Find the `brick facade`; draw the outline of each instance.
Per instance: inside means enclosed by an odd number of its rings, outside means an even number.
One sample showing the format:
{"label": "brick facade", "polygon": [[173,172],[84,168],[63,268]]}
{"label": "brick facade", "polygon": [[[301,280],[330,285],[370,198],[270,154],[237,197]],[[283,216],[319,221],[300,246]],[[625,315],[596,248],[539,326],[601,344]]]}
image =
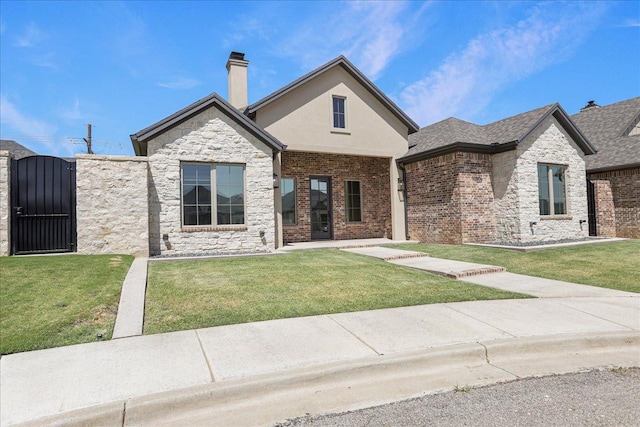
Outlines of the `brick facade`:
{"label": "brick facade", "polygon": [[412,163],[406,165],[407,210],[409,235],[411,239],[432,243],[457,244],[472,242],[488,242],[493,240],[495,230],[493,210],[493,192],[491,182],[492,164],[490,155],[464,152],[458,152]]}
{"label": "brick facade", "polygon": [[597,235],[608,237],[640,238],[640,168],[626,169],[589,174],[589,179],[594,183],[595,191]]}
{"label": "brick facade", "polygon": [[[348,239],[391,237],[390,159],[386,158],[285,151],[282,155],[281,177],[286,178],[294,178],[296,182],[296,211],[297,221],[296,225],[283,225],[284,243],[311,241],[310,176],[329,176],[331,180],[332,221],[333,238],[337,240]],[[363,222],[347,222],[345,218],[345,180],[356,180],[361,182]]]}

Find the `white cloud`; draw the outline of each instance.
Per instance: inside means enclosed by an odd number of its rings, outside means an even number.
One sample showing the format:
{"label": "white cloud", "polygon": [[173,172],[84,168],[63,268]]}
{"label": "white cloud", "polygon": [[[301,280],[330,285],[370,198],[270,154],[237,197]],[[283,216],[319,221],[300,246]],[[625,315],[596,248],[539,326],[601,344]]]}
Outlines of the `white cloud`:
{"label": "white cloud", "polygon": [[73,102],[73,106],[67,109],[60,112],[60,117],[66,120],[72,121],[85,120],[87,116],[81,111],[80,106],[81,104],[79,99],[75,98]]}
{"label": "white cloud", "polygon": [[58,156],[66,156],[74,153],[73,147],[67,142],[56,137],[57,127],[46,122],[31,117],[19,111],[17,107],[7,99],[4,95],[0,95],[0,118],[2,139],[13,139],[28,146],[35,151],[41,154],[50,154]]}
{"label": "white cloud", "polygon": [[[241,22],[237,25],[241,31],[231,33],[224,39],[224,45],[233,49],[249,40],[262,40],[272,47],[274,55],[290,58],[299,63],[302,68],[308,71],[341,54],[345,55],[353,62],[370,78],[374,80],[382,74],[394,56],[412,47],[408,41],[423,31],[419,26],[419,18],[430,4],[426,3],[417,7],[415,3],[404,1],[360,1],[358,2],[337,2],[315,3],[311,9],[305,9],[303,5],[298,5],[299,9],[293,16],[282,9],[280,15],[272,10],[257,10],[250,16],[243,16]],[[292,3],[285,3],[286,8],[291,8]]]}
{"label": "white cloud", "polygon": [[197,86],[201,84],[198,80],[190,78],[180,77],[174,77],[168,81],[160,82],[159,81],[158,86],[171,89],[179,89],[181,90],[186,89],[190,89]]}
{"label": "white cloud", "polygon": [[45,40],[48,36],[34,23],[32,22],[28,24],[25,33],[15,38],[14,46],[19,47],[23,47],[27,48],[36,46]]}
{"label": "white cloud", "polygon": [[400,96],[406,112],[418,122],[424,125],[464,112],[466,117],[473,116],[489,103],[493,95],[510,83],[520,80],[570,56],[594,27],[603,10],[597,3],[581,4],[561,4],[549,2],[534,6],[528,12],[528,16],[513,25],[480,35],[470,41],[462,51],[451,54],[434,72],[406,87]]}

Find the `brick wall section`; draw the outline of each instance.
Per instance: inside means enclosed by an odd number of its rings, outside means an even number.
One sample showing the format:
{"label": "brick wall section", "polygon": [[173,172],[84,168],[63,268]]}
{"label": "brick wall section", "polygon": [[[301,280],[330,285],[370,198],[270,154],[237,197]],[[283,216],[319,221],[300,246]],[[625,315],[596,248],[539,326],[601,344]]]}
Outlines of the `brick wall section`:
{"label": "brick wall section", "polygon": [[[148,142],[149,176],[149,201],[150,251],[152,255],[163,255],[205,253],[242,253],[269,252],[275,249],[275,226],[272,149],[215,108],[209,108]],[[245,164],[245,224],[236,226],[182,227],[181,192],[181,162]]]}
{"label": "brick wall section", "polygon": [[606,179],[590,179],[594,186],[595,211],[596,223],[596,232],[597,236],[606,237],[616,237],[616,226],[615,207],[610,182]]}
{"label": "brick wall section", "polygon": [[[310,176],[330,176],[332,188],[332,216],[333,238],[337,240],[348,239],[391,237],[390,168],[390,159],[385,158],[284,151],[282,155],[282,177],[296,179],[296,203],[297,225],[283,225],[283,235],[285,243],[311,241],[310,206]],[[363,221],[358,223],[346,223],[345,218],[344,180],[359,180],[361,184],[363,211]]]}
{"label": "brick wall section", "polygon": [[139,157],[78,155],[76,159],[76,200],[78,254],[98,254],[121,253],[147,257],[149,252],[148,238],[147,159]]}
{"label": "brick wall section", "polygon": [[491,182],[492,161],[489,155],[463,152],[457,152],[406,165],[407,179],[407,187],[408,225],[410,238],[430,243],[457,244],[472,242],[487,242],[492,240],[494,234],[493,211],[493,198]]}
{"label": "brick wall section", "polygon": [[[589,174],[589,178],[593,181],[596,188],[595,194],[596,200],[597,229],[598,235],[640,239],[640,167],[628,169]],[[615,232],[612,232],[612,223],[615,224]]]}
{"label": "brick wall section", "polygon": [[10,240],[10,227],[11,217],[10,194],[10,174],[11,156],[8,151],[0,151],[0,256],[8,256],[10,253],[10,248],[9,244]]}

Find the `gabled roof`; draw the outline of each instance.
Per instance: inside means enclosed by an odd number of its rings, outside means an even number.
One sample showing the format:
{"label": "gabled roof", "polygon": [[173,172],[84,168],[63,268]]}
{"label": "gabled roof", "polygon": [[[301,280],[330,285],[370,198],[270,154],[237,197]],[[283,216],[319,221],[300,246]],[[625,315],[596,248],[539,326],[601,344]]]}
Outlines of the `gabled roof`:
{"label": "gabled roof", "polygon": [[421,129],[418,133],[409,136],[409,151],[397,161],[404,163],[412,162],[457,151],[468,151],[493,154],[517,148],[517,144],[523,141],[545,120],[550,116],[554,116],[585,154],[594,154],[596,150],[585,137],[559,104],[555,103],[482,126],[467,122],[454,118],[450,118]]}
{"label": "gabled roof", "polygon": [[250,133],[255,136],[274,150],[280,152],[287,147],[279,141],[273,136],[258,126],[251,120],[236,109],[216,93],[212,94],[198,101],[154,124],[130,136],[136,155],[146,155],[147,151],[147,142],[152,139],[189,119],[211,107],[215,107],[237,123]]}
{"label": "gabled roof", "polygon": [[342,54],[340,56],[310,72],[273,93],[248,106],[244,113],[251,117],[261,108],[287,94],[334,67],[339,66],[349,73],[354,79],[363,86],[380,102],[396,116],[402,123],[408,127],[410,134],[419,131],[419,126],[389,98],[372,82],[349,61]]}
{"label": "gabled roof", "polygon": [[637,124],[640,117],[640,97],[630,99],[601,107],[596,106],[584,109],[571,117],[576,124],[596,147],[598,151],[597,155],[586,157],[586,168],[588,172],[593,172],[635,167],[640,166],[640,134],[628,135],[632,128]]}
{"label": "gabled roof", "polygon": [[37,155],[37,153],[20,144],[13,140],[0,140],[0,151],[6,151],[10,152],[13,156],[13,158],[17,160],[26,157],[33,156]]}

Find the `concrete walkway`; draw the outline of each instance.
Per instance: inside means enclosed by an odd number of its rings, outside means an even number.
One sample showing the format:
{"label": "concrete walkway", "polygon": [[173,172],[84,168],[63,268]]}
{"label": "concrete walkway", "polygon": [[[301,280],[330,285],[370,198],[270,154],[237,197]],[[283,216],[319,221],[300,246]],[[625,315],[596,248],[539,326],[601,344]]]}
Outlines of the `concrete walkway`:
{"label": "concrete walkway", "polygon": [[[267,425],[301,415],[355,409],[468,385],[474,386],[529,376],[569,372],[596,367],[619,366],[640,366],[640,294],[629,293],[503,273],[465,276],[464,280],[484,280],[483,285],[538,292],[543,298],[437,304],[269,321],[120,339],[9,355],[0,358],[0,425],[114,425]],[[394,262],[433,260],[423,255],[410,257],[376,251]],[[452,272],[449,264],[441,270]]]}
{"label": "concrete walkway", "polygon": [[143,330],[145,298],[147,279],[147,258],[135,258],[125,279],[122,288],[112,339],[142,335]]}

